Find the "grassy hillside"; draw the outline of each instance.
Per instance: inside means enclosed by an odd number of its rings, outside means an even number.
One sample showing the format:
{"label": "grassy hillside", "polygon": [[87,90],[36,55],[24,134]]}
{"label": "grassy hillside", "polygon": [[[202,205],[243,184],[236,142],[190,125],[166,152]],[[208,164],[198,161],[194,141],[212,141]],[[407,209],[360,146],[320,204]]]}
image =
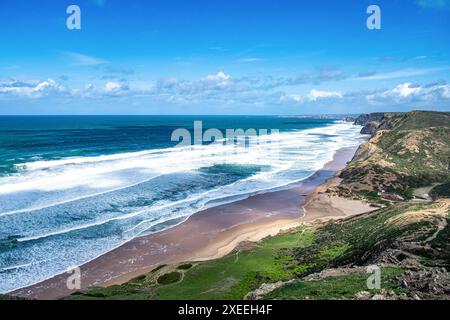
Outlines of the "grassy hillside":
{"label": "grassy hillside", "polygon": [[391,120],[392,124],[390,128],[387,129],[408,130],[418,130],[436,127],[450,127],[450,113],[427,111],[414,111],[409,113],[399,114]]}
{"label": "grassy hillside", "polygon": [[[349,300],[357,298],[359,293],[366,292],[367,288],[366,282],[369,275],[362,272],[345,275],[329,277],[321,280],[309,281],[298,280],[276,289],[263,297],[267,300],[275,299],[280,300],[303,300],[307,299],[316,300],[331,300],[344,299]],[[382,289],[369,293],[373,295],[387,291],[394,295],[402,295],[406,296],[411,293],[399,286],[398,279],[406,270],[401,268],[386,267],[381,269],[381,277]]]}
{"label": "grassy hillside", "polygon": [[342,173],[343,182],[338,191],[340,195],[362,198],[366,198],[373,201],[379,198],[377,194],[382,190],[400,195],[407,200],[412,199],[412,189],[450,182],[450,113],[422,112],[412,112],[403,115],[397,114],[387,119],[369,141],[360,147],[353,161]]}
{"label": "grassy hillside", "polygon": [[[105,288],[94,288],[82,294],[72,295],[69,299],[242,299],[263,284],[278,283],[280,288],[268,293],[264,298],[272,298],[351,299],[360,291],[367,290],[365,282],[367,278],[364,268],[352,268],[374,264],[383,265],[382,274],[382,288],[370,293],[375,294],[388,290],[392,294],[407,297],[417,294],[430,294],[415,291],[403,286],[399,279],[408,269],[410,265],[421,265],[433,268],[450,267],[450,248],[447,241],[450,234],[450,201],[443,201],[430,204],[406,204],[383,209],[376,212],[333,223],[305,226],[277,236],[268,238],[257,244],[246,244],[224,258],[206,262],[161,267],[124,285]],[[342,266],[346,267],[344,274],[317,280],[304,280],[306,276],[330,269],[338,270]]]}
{"label": "grassy hillside", "polygon": [[[292,249],[311,245],[314,238],[314,231],[310,228],[301,228],[291,233],[265,239],[260,244],[244,244],[233,253],[221,259],[200,263],[194,263],[171,266],[160,266],[145,276],[134,280],[124,286],[114,286],[106,289],[98,288],[90,290],[85,294],[72,296],[71,299],[111,298],[116,299],[126,298],[179,299],[184,299],[188,297],[192,299],[241,299],[249,292],[268,280],[275,281],[290,279],[297,272],[301,271],[301,266],[294,268],[284,268],[285,262],[291,259],[290,253]],[[173,277],[175,283],[167,283],[161,284],[161,280],[165,275],[177,273],[182,277]]]}

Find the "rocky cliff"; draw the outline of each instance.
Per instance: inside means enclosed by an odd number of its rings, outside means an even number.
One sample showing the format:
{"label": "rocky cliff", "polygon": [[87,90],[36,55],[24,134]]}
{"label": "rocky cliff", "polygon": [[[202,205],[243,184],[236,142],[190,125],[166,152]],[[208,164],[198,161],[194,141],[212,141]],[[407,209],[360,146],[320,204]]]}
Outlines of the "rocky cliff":
{"label": "rocky cliff", "polygon": [[414,198],[414,189],[424,187],[430,187],[450,182],[450,113],[445,113],[418,111],[407,113],[380,113],[369,115],[363,115],[356,120],[357,124],[365,125],[363,132],[373,135],[368,141],[360,146],[353,160],[343,172],[341,176],[344,180],[339,189],[341,195],[359,198],[365,198],[372,201],[377,200],[383,201],[379,194],[396,194],[407,200]]}

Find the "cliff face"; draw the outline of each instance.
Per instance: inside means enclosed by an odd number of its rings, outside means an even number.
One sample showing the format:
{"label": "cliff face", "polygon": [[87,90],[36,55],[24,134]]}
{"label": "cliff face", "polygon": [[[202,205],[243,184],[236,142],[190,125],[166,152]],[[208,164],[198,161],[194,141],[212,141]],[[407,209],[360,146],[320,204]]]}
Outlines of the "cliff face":
{"label": "cliff face", "polygon": [[[345,220],[332,223],[316,231],[316,245],[309,248],[297,248],[292,253],[298,263],[308,263],[318,250],[325,250],[320,246],[321,232],[326,245],[347,243],[349,246],[342,254],[335,257],[326,268],[317,273],[293,282],[288,282],[264,297],[272,299],[283,299],[295,297],[302,299],[314,297],[316,291],[323,295],[327,288],[333,293],[341,290],[340,285],[346,288],[357,283],[365,281],[364,275],[357,281],[358,274],[364,273],[357,266],[379,265],[390,266],[391,270],[383,268],[382,272],[385,276],[384,283],[390,278],[386,274],[399,268],[408,270],[400,275],[393,276],[391,289],[399,285],[400,295],[394,290],[382,291],[374,295],[365,288],[349,297],[353,299],[450,299],[450,279],[449,275],[450,259],[450,113],[426,112],[412,112],[408,113],[381,113],[362,115],[356,119],[355,124],[364,126],[362,133],[371,135],[370,139],[359,148],[354,158],[341,175],[342,181],[338,187],[327,191],[347,197],[367,200],[373,204],[377,203],[384,205],[382,209]],[[420,197],[425,195],[417,191],[422,189],[426,191],[432,199],[442,199],[437,201],[424,201]]]}
{"label": "cliff face", "polygon": [[[315,238],[311,246],[293,248],[291,253],[294,263],[301,265],[310,265],[325,252],[334,252],[333,258],[323,266],[316,266],[315,273],[277,286],[261,298],[270,299],[341,299],[376,300],[441,299],[446,300],[450,299],[450,247],[448,243],[450,215],[450,200],[442,200],[434,203],[418,204],[410,203],[387,207],[374,212],[327,224],[315,230]],[[368,266],[379,266],[383,278],[381,291],[369,290],[366,285]]]}
{"label": "cliff face", "polygon": [[373,121],[366,124],[361,131],[361,134],[370,135],[372,135],[376,133],[382,124],[382,122],[377,122]]}
{"label": "cliff face", "polygon": [[401,113],[373,113],[369,114],[364,114],[357,117],[355,121],[355,125],[359,125],[363,126],[361,133],[366,134],[372,135],[378,130],[392,126],[395,121],[400,119],[405,114]]}
{"label": "cliff face", "polygon": [[[321,247],[321,238],[326,246],[348,244],[347,248],[317,273],[293,282],[287,282],[264,297],[271,299],[311,299],[318,292],[319,298],[330,297],[330,293],[325,293],[329,287],[332,298],[341,298],[332,294],[341,290],[340,285],[346,288],[367,279],[363,276],[358,280],[358,275],[365,272],[358,266],[379,265],[390,266],[382,269],[385,285],[388,278],[387,274],[399,268],[408,271],[392,277],[392,291],[382,290],[376,295],[363,288],[348,298],[357,299],[450,299],[450,279],[449,275],[450,249],[449,241],[450,231],[450,138],[450,113],[425,112],[381,113],[362,115],[356,119],[355,124],[364,126],[361,133],[371,135],[370,139],[360,147],[354,158],[340,176],[343,180],[337,188],[328,191],[342,196],[367,200],[373,204],[383,204],[383,209],[341,221],[334,222],[316,231],[316,242],[312,247],[294,249],[292,255],[298,264],[308,264],[317,253],[328,251],[330,247]],[[423,201],[416,192],[421,189],[426,189],[430,196],[440,201]],[[396,292],[395,286],[400,289],[400,294]]]}
{"label": "cliff face", "polygon": [[358,125],[365,126],[370,123],[373,122],[381,122],[384,120],[386,113],[373,113],[369,114],[364,114],[357,117],[355,121],[355,125]]}
{"label": "cliff face", "polygon": [[373,136],[359,148],[354,159],[344,171],[341,176],[344,180],[340,188],[340,194],[348,196],[373,200],[379,198],[378,193],[384,191],[400,195],[406,199],[412,198],[412,189],[422,187],[426,187],[450,181],[450,113],[426,112],[412,112],[408,113],[391,113],[364,115],[358,118],[355,123],[365,125],[362,132]]}

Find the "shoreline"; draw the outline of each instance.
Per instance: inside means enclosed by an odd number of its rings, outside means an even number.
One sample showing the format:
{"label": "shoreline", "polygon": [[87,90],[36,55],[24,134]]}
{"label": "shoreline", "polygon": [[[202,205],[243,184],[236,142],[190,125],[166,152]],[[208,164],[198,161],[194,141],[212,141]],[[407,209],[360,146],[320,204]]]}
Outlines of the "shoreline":
{"label": "shoreline", "polygon": [[[181,224],[147,236],[139,237],[81,266],[81,279],[82,289],[92,286],[107,286],[124,283],[135,277],[149,272],[159,265],[196,261],[212,260],[226,255],[234,250],[240,243],[248,241],[257,242],[268,236],[277,234],[282,231],[316,220],[338,219],[344,217],[350,209],[350,215],[370,211],[369,205],[358,201],[348,200],[321,194],[333,183],[338,183],[336,175],[353,157],[358,147],[339,149],[334,155],[332,160],[306,180],[285,190],[269,192],[252,196],[246,199],[204,210],[194,214]],[[37,299],[59,299],[78,290],[67,290],[66,281],[70,274],[60,274],[37,284],[13,291],[9,294],[22,297]],[[341,210],[344,206],[346,213]]]}

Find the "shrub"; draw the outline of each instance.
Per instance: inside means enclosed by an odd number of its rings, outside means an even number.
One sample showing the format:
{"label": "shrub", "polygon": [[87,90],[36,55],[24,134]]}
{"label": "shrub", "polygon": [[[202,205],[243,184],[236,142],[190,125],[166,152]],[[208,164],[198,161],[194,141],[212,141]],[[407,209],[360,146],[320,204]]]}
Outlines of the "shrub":
{"label": "shrub", "polygon": [[435,187],[431,190],[430,195],[433,199],[446,198],[450,198],[450,182],[447,182],[447,183],[440,185],[439,185]]}
{"label": "shrub", "polygon": [[175,271],[175,272],[168,273],[161,276],[157,280],[159,284],[166,285],[170,284],[175,283],[181,280],[181,276],[182,276],[180,272]]}
{"label": "shrub", "polygon": [[154,273],[158,271],[167,266],[166,264],[162,264],[164,265],[160,265],[152,270],[151,273]]}
{"label": "shrub", "polygon": [[134,278],[129,281],[131,283],[140,282],[146,279],[146,275],[140,275]]}
{"label": "shrub", "polygon": [[182,270],[189,270],[192,266],[192,264],[183,264],[179,266],[178,265],[177,269]]}

